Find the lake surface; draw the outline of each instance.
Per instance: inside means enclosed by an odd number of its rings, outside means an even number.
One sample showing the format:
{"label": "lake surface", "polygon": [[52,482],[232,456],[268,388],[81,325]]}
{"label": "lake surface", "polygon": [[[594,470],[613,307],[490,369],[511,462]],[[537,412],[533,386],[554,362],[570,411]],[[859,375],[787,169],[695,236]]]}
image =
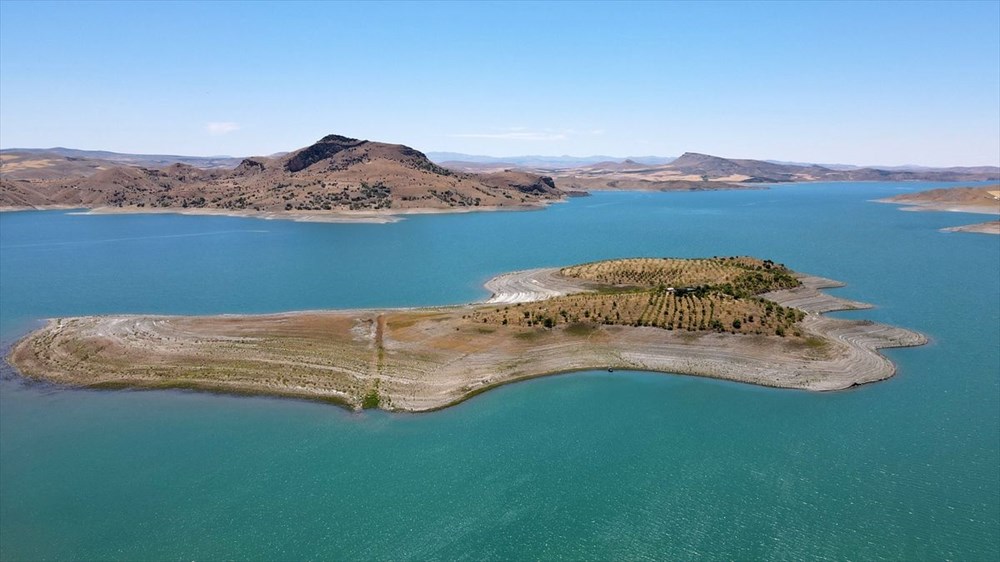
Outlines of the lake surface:
{"label": "lake surface", "polygon": [[943,227],[986,221],[986,215],[906,212],[868,200],[928,188],[931,184],[844,183],[785,186],[756,192],[602,193],[538,211],[412,217],[395,224],[317,224],[220,217],[164,215],[87,216],[58,212],[0,214],[0,338],[7,346],[47,316],[105,313],[239,313],[328,308],[431,305],[467,302],[486,297],[482,282],[503,271],[637,255],[687,257],[748,254],[849,283],[836,294],[876,304],[873,310],[836,314],[905,326],[928,334],[930,346],[887,351],[900,373],[888,381],[844,392],[822,394],[771,389],[678,375],[590,372],[545,378],[503,387],[444,411],[428,414],[353,413],[320,403],[175,391],[82,391],[26,382],[7,371],[0,383],[0,560],[190,559],[609,559],[997,559],[1000,545],[1000,236],[937,232]]}

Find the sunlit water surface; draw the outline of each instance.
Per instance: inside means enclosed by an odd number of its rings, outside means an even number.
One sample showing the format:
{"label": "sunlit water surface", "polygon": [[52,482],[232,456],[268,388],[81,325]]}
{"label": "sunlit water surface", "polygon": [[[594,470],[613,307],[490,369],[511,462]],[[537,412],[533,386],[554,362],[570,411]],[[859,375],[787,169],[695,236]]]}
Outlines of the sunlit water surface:
{"label": "sunlit water surface", "polygon": [[750,254],[849,283],[837,294],[876,304],[875,310],[838,314],[905,326],[928,334],[931,345],[887,352],[900,368],[897,378],[851,391],[821,394],[777,390],[677,375],[589,372],[545,378],[501,388],[439,413],[416,415],[348,412],[322,403],[173,391],[82,391],[26,382],[7,371],[0,385],[0,560],[190,559],[519,559],[534,558],[997,559],[1000,539],[1000,236],[938,232],[943,227],[988,220],[982,215],[907,212],[868,200],[926,188],[926,184],[857,183],[791,186],[748,192],[594,194],[540,211],[412,217],[397,224],[317,224],[232,218],[159,215],[86,216],[59,212],[0,214],[0,337],[6,346],[50,316],[107,313],[203,314],[460,303],[486,297],[482,283],[497,272],[626,256],[702,256]]}

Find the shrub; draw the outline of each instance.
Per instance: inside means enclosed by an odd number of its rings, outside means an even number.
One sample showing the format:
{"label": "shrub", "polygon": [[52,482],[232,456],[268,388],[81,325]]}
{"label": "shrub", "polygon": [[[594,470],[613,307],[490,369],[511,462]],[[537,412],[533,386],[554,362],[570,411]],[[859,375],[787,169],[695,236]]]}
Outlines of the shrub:
{"label": "shrub", "polygon": [[374,409],[379,407],[381,403],[381,399],[377,388],[373,388],[370,392],[363,397],[362,402],[362,409]]}

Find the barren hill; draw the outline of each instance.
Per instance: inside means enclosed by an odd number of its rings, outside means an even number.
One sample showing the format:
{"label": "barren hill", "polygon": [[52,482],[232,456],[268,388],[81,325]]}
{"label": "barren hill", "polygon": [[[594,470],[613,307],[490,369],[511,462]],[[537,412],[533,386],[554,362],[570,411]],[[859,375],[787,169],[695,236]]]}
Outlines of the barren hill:
{"label": "barren hill", "polygon": [[868,168],[835,169],[813,164],[788,164],[757,160],[724,158],[700,153],[688,152],[668,164],[644,165],[627,160],[623,162],[602,162],[571,168],[555,169],[535,168],[530,171],[551,175],[556,178],[564,189],[603,190],[685,190],[752,188],[761,183],[774,183],[816,181],[908,181],[912,180],[947,181],[991,181],[1000,179],[1000,168],[990,167],[907,170],[892,170]]}
{"label": "barren hill", "polygon": [[1000,214],[1000,185],[986,185],[988,186],[970,187],[942,188],[900,195],[885,200],[883,201],[918,206],[922,205],[931,206],[954,207],[964,210],[982,208],[984,212],[996,213]]}
{"label": "barren hill", "polygon": [[817,176],[831,171],[818,166],[791,166],[756,160],[730,159],[697,153],[687,152],[669,165],[672,169],[683,174],[699,176],[715,179],[723,177],[737,179],[737,181],[761,182],[799,181],[813,179]]}
{"label": "barren hill", "polygon": [[486,174],[458,173],[434,164],[423,153],[406,146],[328,135],[312,145],[275,158],[263,157],[246,158],[235,169],[199,168],[183,164],[175,164],[162,168],[131,166],[99,167],[88,176],[51,179],[20,179],[3,174],[0,192],[0,207],[34,207],[50,205],[77,205],[86,207],[157,208],[195,208],[264,211],[340,211],[430,209],[531,206],[562,198],[565,194],[557,188],[551,178],[520,171],[505,171]]}

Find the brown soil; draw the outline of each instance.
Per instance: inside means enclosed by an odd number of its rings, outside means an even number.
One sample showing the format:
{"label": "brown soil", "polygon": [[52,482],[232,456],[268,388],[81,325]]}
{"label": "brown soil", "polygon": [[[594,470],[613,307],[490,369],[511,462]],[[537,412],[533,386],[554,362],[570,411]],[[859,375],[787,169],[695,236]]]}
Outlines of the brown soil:
{"label": "brown soil", "polygon": [[877,201],[882,202],[906,205],[903,210],[955,211],[989,214],[1000,214],[1000,185],[989,185],[978,187],[941,188],[898,196]]}
{"label": "brown soil", "polygon": [[161,168],[122,166],[93,170],[89,174],[53,179],[19,179],[27,162],[5,155],[4,169],[12,172],[0,175],[0,207],[16,208],[67,205],[90,208],[111,207],[139,211],[150,209],[202,209],[253,212],[392,212],[422,209],[446,209],[509,208],[537,206],[562,199],[565,195],[550,178],[516,170],[485,174],[454,172],[431,163],[423,154],[409,147],[329,135],[312,145],[277,158],[254,157],[246,159],[234,169],[205,169],[179,163]]}

